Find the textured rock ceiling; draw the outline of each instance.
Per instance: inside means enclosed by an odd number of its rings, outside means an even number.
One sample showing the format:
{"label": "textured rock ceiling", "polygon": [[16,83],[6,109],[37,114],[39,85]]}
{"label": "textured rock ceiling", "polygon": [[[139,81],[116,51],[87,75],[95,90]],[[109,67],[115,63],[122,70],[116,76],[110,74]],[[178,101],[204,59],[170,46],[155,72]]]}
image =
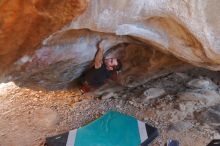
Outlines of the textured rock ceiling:
{"label": "textured rock ceiling", "polygon": [[17,69],[12,73],[19,79],[18,82],[24,82],[23,85],[35,88],[38,86],[48,89],[55,89],[66,88],[74,80],[91,64],[97,50],[97,42],[101,39],[105,39],[105,46],[106,56],[109,57],[116,56],[120,58],[123,64],[123,70],[120,74],[119,82],[124,85],[132,87],[142,84],[151,78],[157,77],[183,64],[183,62],[170,55],[164,54],[157,50],[155,46],[149,44],[147,45],[127,36],[116,36],[113,34],[109,34],[84,30],[68,30],[58,34],[47,40],[47,42],[31,56],[26,55],[17,61],[12,69]]}
{"label": "textured rock ceiling", "polygon": [[194,65],[206,67],[215,70],[219,70],[220,56],[220,28],[219,30],[220,23],[219,10],[220,1],[216,0],[194,0],[196,1],[188,0],[135,0],[110,0],[112,1],[104,0],[91,0],[86,12],[76,19],[73,20],[71,25],[67,29],[87,28],[98,31],[115,33],[118,35],[129,35],[134,36],[144,41],[146,40],[158,45],[161,50],[171,53],[177,57],[187,62],[194,64]]}
{"label": "textured rock ceiling", "polygon": [[[43,79],[45,86],[49,86],[45,82],[56,82],[54,85],[74,79],[79,75],[92,60],[96,51],[96,43],[101,39],[107,39],[106,51],[120,43],[128,43],[129,45],[117,52],[111,52],[110,55],[116,54],[121,57],[124,62],[126,70],[122,75],[124,81],[130,80],[131,76],[135,76],[136,80],[143,80],[143,76],[153,76],[156,72],[160,72],[165,68],[170,68],[184,63],[175,58],[176,57],[185,62],[214,70],[220,70],[220,55],[219,44],[220,30],[218,27],[220,23],[220,18],[218,14],[220,3],[218,0],[198,0],[194,1],[188,0],[180,0],[176,1],[172,0],[100,0],[32,0],[28,1],[18,0],[1,0],[0,3],[0,71],[5,70],[11,66],[13,73],[20,72],[21,76],[31,77],[37,82]],[[89,29],[93,31],[81,30],[79,29]],[[134,66],[139,67],[137,70]]]}

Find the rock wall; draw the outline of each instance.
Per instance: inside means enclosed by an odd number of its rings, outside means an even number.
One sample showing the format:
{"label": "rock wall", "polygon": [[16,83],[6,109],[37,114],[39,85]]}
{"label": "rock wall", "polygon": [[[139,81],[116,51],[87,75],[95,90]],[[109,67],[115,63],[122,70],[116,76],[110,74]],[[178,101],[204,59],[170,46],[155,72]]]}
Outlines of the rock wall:
{"label": "rock wall", "polygon": [[157,45],[161,51],[168,52],[174,55],[180,59],[195,65],[205,67],[214,70],[220,70],[220,51],[219,49],[220,43],[219,39],[220,35],[220,30],[218,27],[220,24],[220,18],[218,15],[220,3],[218,0],[198,0],[194,1],[186,0],[180,0],[176,1],[172,0],[129,0],[114,0],[110,1],[106,0],[91,0],[87,11],[77,18],[73,20],[69,27],[65,27],[64,29],[72,29],[87,28],[98,31],[114,33],[118,35],[131,35],[143,41],[147,41]]}
{"label": "rock wall", "polygon": [[[134,79],[139,83],[147,80],[149,76],[153,76],[159,74],[176,66],[185,65],[182,61],[198,66],[204,67],[213,70],[220,70],[220,62],[219,39],[220,33],[218,27],[220,20],[218,16],[218,11],[219,1],[215,0],[209,0],[205,1],[199,0],[195,1],[185,0],[178,1],[168,0],[119,0],[121,1],[113,0],[74,0],[54,1],[32,0],[27,2],[20,0],[2,0],[0,3],[0,57],[0,71],[4,70],[10,67],[10,73],[15,77],[30,81],[30,78],[48,88],[48,83],[56,88],[57,86],[66,85],[65,82],[71,81],[77,78],[93,60],[97,48],[95,44],[102,39],[106,39],[107,43],[105,47],[106,51],[113,55],[115,54],[121,58],[125,67],[123,74],[121,76],[121,82],[133,86],[137,83],[132,83]],[[117,49],[117,51],[111,51],[116,45],[126,43],[129,45]]]}
{"label": "rock wall", "polygon": [[40,46],[42,40],[49,36],[52,33],[58,30],[68,23],[76,16],[82,13],[85,9],[87,5],[86,0],[61,0],[63,1],[57,0],[30,0],[26,1],[22,0],[1,0],[0,3],[0,57],[0,70],[2,71],[6,69],[10,65],[25,54],[32,52]]}

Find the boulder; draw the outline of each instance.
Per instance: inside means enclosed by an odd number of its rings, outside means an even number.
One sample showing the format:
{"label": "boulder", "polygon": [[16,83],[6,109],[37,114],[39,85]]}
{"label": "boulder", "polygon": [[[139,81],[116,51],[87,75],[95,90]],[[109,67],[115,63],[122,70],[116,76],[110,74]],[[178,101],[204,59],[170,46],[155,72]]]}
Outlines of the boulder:
{"label": "boulder", "polygon": [[195,79],[191,80],[191,81],[187,83],[187,86],[191,88],[202,89],[204,89],[215,90],[219,87],[209,79]]}
{"label": "boulder", "polygon": [[165,90],[164,89],[156,88],[150,88],[146,90],[143,92],[142,99],[142,101],[145,103],[147,103],[151,100],[162,96],[166,94]]}
{"label": "boulder", "polygon": [[188,90],[184,92],[182,92],[177,95],[179,99],[179,100],[184,101],[200,102],[206,105],[207,106],[215,105],[216,104],[220,102],[220,96],[218,92],[213,90],[207,90],[199,89],[201,90],[197,89],[199,90]]}
{"label": "boulder", "polygon": [[207,124],[212,127],[216,130],[217,130],[219,134],[220,130],[220,106],[218,103],[217,105],[210,107],[208,107],[202,110],[195,112],[194,115],[195,117],[198,121],[199,122],[203,124]]}
{"label": "boulder", "polygon": [[[67,81],[72,80],[78,77],[94,57],[96,50],[96,44],[100,39],[113,38],[108,40],[105,52],[119,43],[127,42],[129,43],[140,42],[137,44],[142,46],[142,49],[138,50],[134,46],[121,53],[114,52],[121,57],[124,55],[124,62],[126,69],[123,75],[123,84],[133,87],[147,81],[146,76],[152,77],[164,74],[164,68],[171,69],[174,64],[179,67],[186,65],[182,61],[213,70],[220,70],[220,61],[219,40],[220,32],[218,28],[220,21],[218,16],[219,8],[219,2],[216,0],[181,1],[165,0],[152,0],[148,1],[144,0],[139,0],[135,1],[131,0],[114,0],[110,1],[106,0],[65,0],[61,1],[57,0],[52,1],[38,0],[27,1],[19,0],[0,0],[0,56],[0,71],[2,75],[4,70],[11,68],[10,73],[12,72],[18,78],[17,72],[23,72],[20,76],[28,76],[36,82],[41,84],[45,87],[50,87],[49,82],[55,80],[56,85],[50,88],[60,88],[60,86],[65,86]],[[80,33],[83,31],[93,30],[89,33]],[[69,76],[71,72],[74,76]],[[129,41],[125,40],[129,37]]]}
{"label": "boulder", "polygon": [[168,128],[169,131],[173,131],[172,130],[179,132],[184,132],[190,129],[194,126],[191,122],[187,121],[179,121],[179,122],[171,124]]}

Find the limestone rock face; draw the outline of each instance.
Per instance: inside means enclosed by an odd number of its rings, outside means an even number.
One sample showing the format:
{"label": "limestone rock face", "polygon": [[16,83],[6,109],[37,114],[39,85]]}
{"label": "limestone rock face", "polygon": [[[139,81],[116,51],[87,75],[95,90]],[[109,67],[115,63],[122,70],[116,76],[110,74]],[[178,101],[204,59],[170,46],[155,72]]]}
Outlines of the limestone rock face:
{"label": "limestone rock face", "polygon": [[67,29],[72,29],[87,28],[98,31],[114,33],[118,35],[131,35],[145,42],[150,42],[157,45],[161,51],[168,52],[185,61],[195,65],[205,67],[214,70],[220,70],[220,48],[219,50],[220,42],[220,30],[218,27],[220,24],[219,10],[220,2],[217,0],[199,0],[195,1],[185,0],[176,1],[170,0],[119,0],[121,1],[115,0],[91,0],[85,13],[84,13],[76,19],[74,19]]}
{"label": "limestone rock face", "polygon": [[49,36],[52,33],[58,30],[66,24],[70,22],[74,17],[82,13],[85,9],[87,5],[86,0],[61,0],[63,1],[57,0],[30,0],[26,1],[22,0],[0,0],[0,57],[0,71],[5,69],[20,57],[29,52],[31,52],[39,46],[42,40]]}
{"label": "limestone rock face", "polygon": [[121,57],[124,67],[123,72],[120,77],[121,83],[130,87],[133,87],[146,81],[148,77],[152,77],[165,72],[164,70],[177,66],[185,65],[184,62],[214,70],[220,70],[220,57],[219,42],[220,33],[218,27],[220,23],[220,19],[218,15],[219,0],[198,0],[196,1],[184,0],[175,1],[171,0],[110,0],[65,0],[61,1],[57,0],[32,0],[28,1],[18,0],[0,0],[0,70],[4,70],[11,66],[10,71],[16,78],[15,80],[21,79],[41,84],[45,87],[58,88],[75,79],[91,64],[97,50],[96,43],[102,39],[106,39],[105,52],[110,56]]}

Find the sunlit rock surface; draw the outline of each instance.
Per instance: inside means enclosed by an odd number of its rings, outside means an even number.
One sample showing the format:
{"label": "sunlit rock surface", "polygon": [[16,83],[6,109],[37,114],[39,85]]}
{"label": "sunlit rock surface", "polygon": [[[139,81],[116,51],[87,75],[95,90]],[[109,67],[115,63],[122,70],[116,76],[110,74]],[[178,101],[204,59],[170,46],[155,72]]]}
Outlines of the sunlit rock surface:
{"label": "sunlit rock surface", "polygon": [[3,70],[7,69],[11,64],[19,58],[23,56],[24,54],[32,52],[32,50],[37,49],[40,45],[42,40],[49,36],[52,33],[58,30],[68,23],[76,16],[82,13],[85,9],[87,5],[86,0],[33,0],[0,0],[0,67],[1,75]]}
{"label": "sunlit rock surface", "polygon": [[114,0],[110,1],[106,0],[91,0],[87,11],[77,18],[72,21],[71,25],[70,25],[64,29],[72,29],[87,28],[98,31],[115,33],[118,35],[131,35],[145,42],[146,41],[150,42],[156,45],[163,51],[171,53],[181,59],[192,64],[208,68],[214,70],[220,70],[220,52],[219,48],[220,44],[220,30],[218,26],[220,25],[219,9],[220,3],[218,0],[199,0],[195,1],[187,0],[180,0],[176,1],[170,0],[127,0]]}

